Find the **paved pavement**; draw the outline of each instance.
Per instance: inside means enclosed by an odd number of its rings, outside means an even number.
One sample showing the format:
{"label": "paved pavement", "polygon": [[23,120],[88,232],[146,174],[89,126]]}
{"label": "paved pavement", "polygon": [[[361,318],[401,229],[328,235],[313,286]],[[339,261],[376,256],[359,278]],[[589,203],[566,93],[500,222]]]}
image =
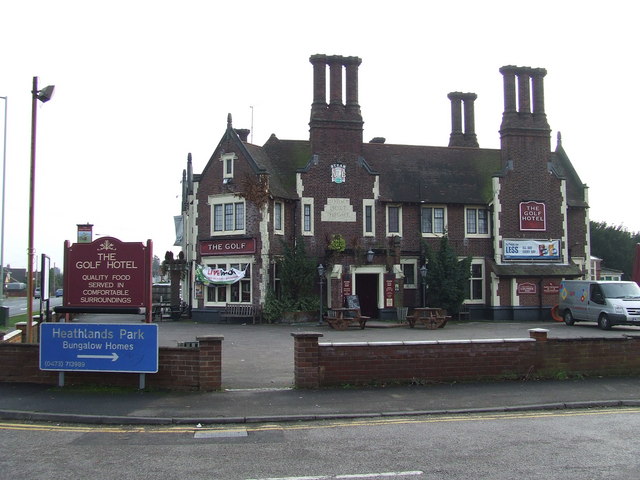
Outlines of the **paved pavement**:
{"label": "paved pavement", "polygon": [[[383,323],[372,323],[372,328],[337,331],[313,324],[301,325],[274,325],[204,324],[165,321],[159,323],[160,346],[175,346],[178,342],[193,341],[201,335],[223,335],[223,392],[158,392],[118,391],[98,392],[70,387],[62,388],[24,384],[0,384],[0,418],[65,422],[131,424],[217,424],[423,414],[570,408],[624,405],[640,406],[640,378],[598,378],[574,380],[449,384],[381,387],[360,389],[338,388],[315,390],[293,390],[293,332],[310,331],[323,333],[322,342],[414,340],[489,338],[527,338],[530,328],[548,328],[550,338],[640,335],[640,327],[616,327],[610,331],[599,330],[592,324],[579,324],[569,327],[561,323],[451,322],[443,329],[434,330],[384,327]],[[88,322],[140,322],[139,317],[99,316],[80,320]]]}

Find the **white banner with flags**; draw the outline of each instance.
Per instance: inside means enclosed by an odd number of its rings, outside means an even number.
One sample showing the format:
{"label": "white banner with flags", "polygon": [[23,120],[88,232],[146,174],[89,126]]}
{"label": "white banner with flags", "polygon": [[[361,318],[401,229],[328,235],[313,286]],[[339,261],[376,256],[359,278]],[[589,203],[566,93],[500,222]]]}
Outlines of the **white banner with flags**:
{"label": "white banner with flags", "polygon": [[209,266],[196,265],[196,281],[206,285],[226,285],[236,283],[245,277],[246,270],[238,270],[234,268],[227,269],[208,267]]}

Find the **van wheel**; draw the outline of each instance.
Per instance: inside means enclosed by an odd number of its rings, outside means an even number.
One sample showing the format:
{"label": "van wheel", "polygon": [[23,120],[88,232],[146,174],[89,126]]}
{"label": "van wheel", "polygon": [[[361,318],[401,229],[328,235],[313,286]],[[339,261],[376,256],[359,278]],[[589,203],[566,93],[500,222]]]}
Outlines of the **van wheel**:
{"label": "van wheel", "polygon": [[571,311],[567,309],[566,311],[565,309],[564,316],[563,314],[565,324],[570,326],[574,324],[575,322],[575,320],[572,315]]}
{"label": "van wheel", "polygon": [[603,330],[610,330],[612,326],[610,321],[607,315],[603,313],[598,319],[598,326]]}

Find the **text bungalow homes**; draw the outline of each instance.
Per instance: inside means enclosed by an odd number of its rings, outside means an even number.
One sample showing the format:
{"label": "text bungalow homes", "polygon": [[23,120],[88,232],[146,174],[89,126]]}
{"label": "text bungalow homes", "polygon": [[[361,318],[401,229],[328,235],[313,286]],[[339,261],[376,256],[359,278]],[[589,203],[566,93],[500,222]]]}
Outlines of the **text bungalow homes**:
{"label": "text bungalow homes", "polygon": [[[450,244],[460,257],[472,257],[467,303],[472,318],[501,319],[547,318],[549,309],[557,303],[560,280],[588,275],[590,253],[587,192],[558,140],[556,151],[551,151],[550,129],[544,107],[543,69],[509,66],[500,69],[504,86],[504,109],[500,131],[500,149],[480,149],[474,129],[474,93],[450,92],[452,129],[448,147],[385,144],[383,137],[363,143],[363,121],[358,100],[358,72],[361,58],[313,54],[313,92],[309,140],[280,140],[273,134],[262,147],[247,142],[249,131],[233,128],[230,114],[223,136],[201,174],[193,174],[190,155],[183,176],[182,246],[189,270],[182,294],[193,306],[194,319],[215,321],[227,303],[263,305],[268,289],[278,287],[277,259],[283,255],[282,242],[304,241],[308,255],[326,266],[323,304],[328,307],[343,306],[345,294],[358,294],[363,314],[376,318],[396,317],[396,307],[422,306],[424,293],[420,268],[424,263],[423,241],[438,249],[442,235],[448,234]],[[197,280],[196,265],[220,268],[230,281],[208,286]],[[337,234],[344,239],[345,249],[338,255],[328,247]],[[234,272],[244,272],[242,279],[233,278]]]}

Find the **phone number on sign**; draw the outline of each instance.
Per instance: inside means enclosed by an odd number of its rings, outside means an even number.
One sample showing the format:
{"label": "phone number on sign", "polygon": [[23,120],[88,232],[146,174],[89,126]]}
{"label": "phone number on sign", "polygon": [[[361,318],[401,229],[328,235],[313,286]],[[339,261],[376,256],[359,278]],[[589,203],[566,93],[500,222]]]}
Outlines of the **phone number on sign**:
{"label": "phone number on sign", "polygon": [[54,361],[53,360],[49,361],[44,361],[44,368],[81,368],[86,366],[85,362],[81,361],[62,361],[58,360]]}

